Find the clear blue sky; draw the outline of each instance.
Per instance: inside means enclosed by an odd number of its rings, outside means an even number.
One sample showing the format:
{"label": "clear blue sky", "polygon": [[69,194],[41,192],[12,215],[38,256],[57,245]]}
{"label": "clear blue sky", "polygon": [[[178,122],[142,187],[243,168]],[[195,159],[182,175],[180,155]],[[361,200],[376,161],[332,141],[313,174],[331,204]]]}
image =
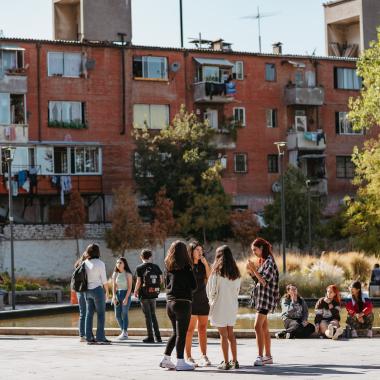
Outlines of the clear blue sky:
{"label": "clear blue sky", "polygon": [[[262,44],[264,52],[271,52],[273,42],[281,41],[284,45],[283,49],[285,53],[311,54],[316,48],[317,55],[324,55],[324,23],[322,3],[327,0],[183,0],[184,16],[184,32],[185,46],[188,47],[188,37],[197,37],[200,31],[204,39],[216,39],[221,37],[228,42],[233,42],[233,50],[258,51],[258,40],[257,21],[241,19],[242,16],[252,15],[256,13],[259,5],[261,13],[277,13],[273,16],[262,19]],[[179,22],[179,0],[132,0],[133,12],[133,44],[176,47],[180,46]],[[0,28],[6,36],[52,39],[52,0],[0,0]]]}

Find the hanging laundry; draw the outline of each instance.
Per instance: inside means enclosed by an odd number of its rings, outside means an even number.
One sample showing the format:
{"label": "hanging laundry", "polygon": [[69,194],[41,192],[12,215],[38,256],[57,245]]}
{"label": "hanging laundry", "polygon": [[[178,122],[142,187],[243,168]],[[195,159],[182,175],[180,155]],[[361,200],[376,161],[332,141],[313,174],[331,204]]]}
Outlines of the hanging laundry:
{"label": "hanging laundry", "polygon": [[226,95],[235,95],[236,93],[236,83],[231,81],[225,84],[226,88]]}
{"label": "hanging laundry", "polygon": [[30,181],[28,178],[21,187],[27,192],[29,193],[30,191],[31,186],[30,185]]}
{"label": "hanging laundry", "polygon": [[61,176],[60,180],[61,194],[61,205],[64,205],[64,194],[70,192],[72,188],[71,177],[69,176]]}
{"label": "hanging laundry", "polygon": [[22,170],[18,172],[18,181],[19,187],[22,187],[25,182],[26,182],[27,178],[27,172],[26,170]]}

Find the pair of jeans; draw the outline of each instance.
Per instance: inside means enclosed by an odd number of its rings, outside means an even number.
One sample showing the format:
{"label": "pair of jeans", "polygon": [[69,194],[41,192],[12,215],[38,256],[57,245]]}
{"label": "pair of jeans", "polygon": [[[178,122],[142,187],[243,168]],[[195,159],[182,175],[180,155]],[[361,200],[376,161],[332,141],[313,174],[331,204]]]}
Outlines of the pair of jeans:
{"label": "pair of jeans", "polygon": [[128,314],[131,302],[131,294],[128,299],[128,303],[124,306],[123,302],[125,299],[127,292],[127,290],[117,290],[116,295],[116,297],[118,301],[118,305],[114,305],[114,307],[115,317],[122,332],[127,332],[129,321]]}
{"label": "pair of jeans", "polygon": [[148,339],[149,338],[153,339],[153,329],[157,340],[161,338],[159,327],[156,315],[156,299],[140,299],[141,306],[145,317]]}
{"label": "pair of jeans", "polygon": [[105,326],[105,295],[103,287],[100,286],[94,289],[87,290],[85,294],[86,300],[86,309],[87,307],[85,328],[86,334],[86,340],[90,342],[93,338],[93,334],[92,332],[93,326],[93,320],[94,312],[97,311],[97,322],[96,341],[104,341],[106,340],[104,328]]}
{"label": "pair of jeans", "polygon": [[173,331],[171,336],[168,341],[166,346],[165,355],[171,356],[172,351],[176,346],[177,359],[183,359],[187,332],[191,317],[192,303],[188,301],[184,300],[169,300],[167,303],[167,313],[170,320],[172,324]]}
{"label": "pair of jeans", "polygon": [[363,323],[359,322],[360,321],[356,318],[349,315],[347,318],[346,323],[351,329],[357,330],[361,330],[372,329],[373,324],[374,320],[374,315],[375,314],[371,313],[363,316]]}
{"label": "pair of jeans", "polygon": [[79,333],[80,337],[85,337],[86,335],[85,327],[86,317],[86,301],[85,292],[77,292],[76,295],[77,295],[79,310]]}
{"label": "pair of jeans", "polygon": [[302,323],[302,321],[294,320],[289,318],[284,320],[284,325],[287,333],[290,333],[290,337],[293,338],[307,338],[311,336],[315,331],[315,326],[309,322],[305,327]]}

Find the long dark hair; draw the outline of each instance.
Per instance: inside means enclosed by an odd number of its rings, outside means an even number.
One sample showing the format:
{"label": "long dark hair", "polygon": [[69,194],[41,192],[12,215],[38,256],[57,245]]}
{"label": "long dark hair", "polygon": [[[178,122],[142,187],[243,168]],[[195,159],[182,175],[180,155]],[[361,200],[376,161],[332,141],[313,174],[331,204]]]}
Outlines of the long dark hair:
{"label": "long dark hair", "polygon": [[[128,273],[132,274],[132,272],[127,261],[125,257],[120,257],[116,260],[119,261],[119,260],[123,262],[124,266],[124,270]],[[118,269],[117,265],[115,265],[114,272],[115,273],[120,273],[120,271]]]}
{"label": "long dark hair", "polygon": [[362,312],[364,307],[362,292],[362,289],[360,281],[355,281],[351,284],[351,288],[355,288],[355,289],[359,290],[358,296],[356,297],[352,295],[352,297],[358,305],[359,312]]}
{"label": "long dark hair", "polygon": [[94,243],[87,246],[86,251],[85,251],[89,259],[92,260],[90,259],[100,258],[100,250],[98,245]]}
{"label": "long dark hair", "polygon": [[192,241],[188,246],[188,251],[191,258],[192,262],[194,262],[194,252],[197,247],[199,247],[203,248],[203,246],[197,241]]}
{"label": "long dark hair", "polygon": [[180,270],[188,266],[193,267],[192,262],[185,243],[179,240],[172,243],[168,250],[167,255],[165,259],[165,266],[168,271]]}
{"label": "long dark hair", "polygon": [[230,280],[235,280],[241,277],[240,272],[232,253],[230,248],[226,244],[217,248],[214,262],[212,268],[212,272],[217,274]]}
{"label": "long dark hair", "polygon": [[301,297],[299,293],[298,294],[298,289],[295,285],[291,284],[288,284],[286,287],[286,292],[283,296],[283,298],[287,299],[289,300],[290,298],[289,291],[291,287],[295,287],[297,290],[297,300],[301,299]]}
{"label": "long dark hair", "polygon": [[259,261],[261,265],[269,256],[273,258],[272,245],[266,240],[262,238],[257,238],[252,242],[252,246],[253,246],[262,250],[262,256]]}

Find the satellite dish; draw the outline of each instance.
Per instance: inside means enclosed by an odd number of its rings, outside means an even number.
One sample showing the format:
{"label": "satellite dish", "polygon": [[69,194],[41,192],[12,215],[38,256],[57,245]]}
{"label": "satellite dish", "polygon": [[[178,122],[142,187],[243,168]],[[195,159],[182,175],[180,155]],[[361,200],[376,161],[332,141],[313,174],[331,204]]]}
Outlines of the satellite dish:
{"label": "satellite dish", "polygon": [[171,71],[173,72],[177,72],[180,68],[181,66],[179,62],[173,62],[171,65]]}
{"label": "satellite dish", "polygon": [[281,191],[281,185],[280,183],[276,181],[276,183],[275,181],[272,185],[272,191],[275,193],[277,193]]}

